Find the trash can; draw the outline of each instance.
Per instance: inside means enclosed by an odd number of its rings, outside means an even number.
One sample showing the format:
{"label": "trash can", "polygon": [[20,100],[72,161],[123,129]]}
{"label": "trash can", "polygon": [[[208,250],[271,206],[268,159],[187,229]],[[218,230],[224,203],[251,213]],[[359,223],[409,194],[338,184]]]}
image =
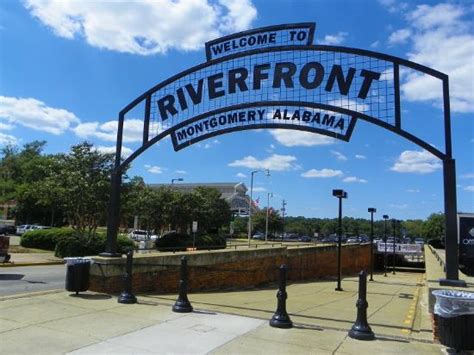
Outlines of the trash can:
{"label": "trash can", "polygon": [[474,293],[470,292],[453,290],[437,290],[432,292],[436,298],[436,302],[434,308],[434,312],[438,320],[438,333],[440,343],[457,351],[464,350],[474,350],[474,339],[473,335],[474,323]]}
{"label": "trash can", "polygon": [[87,291],[89,287],[89,272],[91,260],[89,258],[79,257],[65,258],[66,263],[67,267],[66,280],[66,290],[77,293]]}

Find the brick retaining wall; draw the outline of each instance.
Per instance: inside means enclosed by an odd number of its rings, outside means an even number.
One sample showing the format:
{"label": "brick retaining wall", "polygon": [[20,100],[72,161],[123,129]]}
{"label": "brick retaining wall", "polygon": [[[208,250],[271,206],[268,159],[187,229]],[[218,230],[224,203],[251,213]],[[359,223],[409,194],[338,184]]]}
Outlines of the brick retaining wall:
{"label": "brick retaining wall", "polygon": [[[157,293],[177,293],[180,259],[185,254],[188,260],[189,291],[217,290],[247,288],[257,287],[274,282],[278,280],[278,267],[285,262],[289,268],[288,278],[293,281],[332,277],[337,276],[337,257],[336,246],[312,246],[296,248],[278,247],[260,247],[256,249],[199,251],[170,253],[134,254],[133,280],[133,293],[140,293],[152,292]],[[122,276],[125,264],[125,258],[113,258],[95,257],[90,270],[90,290],[98,292],[113,293],[119,293],[123,288]],[[347,245],[342,247],[342,268],[343,274],[350,275],[356,274],[362,269],[368,269],[370,257],[370,245]]]}

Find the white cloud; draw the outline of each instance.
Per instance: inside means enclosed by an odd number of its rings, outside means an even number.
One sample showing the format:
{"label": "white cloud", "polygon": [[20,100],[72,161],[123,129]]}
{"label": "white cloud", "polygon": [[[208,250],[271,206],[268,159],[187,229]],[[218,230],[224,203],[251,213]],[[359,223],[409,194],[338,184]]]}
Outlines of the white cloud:
{"label": "white cloud", "polygon": [[469,174],[464,174],[460,175],[460,178],[463,179],[470,179],[474,178],[474,173],[467,173]]}
{"label": "white cloud", "polygon": [[[88,122],[79,124],[75,127],[73,129],[77,136],[84,138],[94,137],[106,141],[111,141],[115,142],[117,138],[117,129],[118,125],[117,121],[108,121],[104,123],[94,122]],[[143,138],[143,121],[136,119],[127,119],[124,121],[123,142],[141,142]]]}
{"label": "white cloud", "polygon": [[402,173],[415,173],[422,174],[431,173],[443,167],[439,159],[427,151],[426,150],[418,151],[412,151],[408,150],[402,152],[395,163],[390,169],[390,170]]}
{"label": "white cloud", "polygon": [[10,130],[14,128],[14,125],[10,124],[8,124],[0,122],[0,130]]}
{"label": "white cloud", "polygon": [[466,186],[464,189],[465,191],[474,192],[474,185],[469,185],[471,186]]}
{"label": "white cloud", "polygon": [[17,138],[11,135],[5,134],[1,132],[0,133],[0,146],[7,145],[17,145],[18,141]]}
{"label": "white cloud", "polygon": [[386,7],[389,12],[394,13],[400,12],[408,8],[408,3],[398,1],[394,0],[380,0],[378,1],[382,6]]}
{"label": "white cloud", "polygon": [[64,109],[53,108],[48,106],[42,101],[32,98],[20,98],[0,96],[0,120],[5,120],[4,127],[17,124],[33,129],[50,133],[57,135],[61,134],[71,127],[71,125],[80,122],[78,118],[72,113]]}
{"label": "white cloud", "polygon": [[350,176],[343,179],[343,182],[352,183],[365,183],[369,182],[367,180],[358,178],[354,176]]}
{"label": "white cloud", "polygon": [[365,155],[357,154],[355,156],[356,159],[364,160],[362,159],[367,159],[367,157]]}
{"label": "white cloud", "polygon": [[340,170],[336,170],[324,168],[320,170],[315,169],[311,169],[306,172],[302,173],[301,176],[307,178],[328,178],[342,176],[343,172]]}
{"label": "white cloud", "polygon": [[345,40],[348,34],[347,32],[339,32],[336,34],[326,35],[321,43],[323,44],[330,45],[337,45],[342,44]]}
{"label": "white cloud", "polygon": [[336,141],[334,138],[322,135],[309,132],[298,131],[294,130],[279,129],[275,129],[270,131],[271,135],[281,144],[287,147],[302,146],[307,146],[328,145],[336,143]]}
{"label": "white cloud", "polygon": [[175,170],[175,173],[178,174],[184,175],[187,174],[187,171],[183,170]]}
{"label": "white cloud", "polygon": [[381,43],[377,40],[372,43],[370,45],[371,48],[378,48],[380,44]]}
{"label": "white cloud", "polygon": [[411,30],[407,29],[399,29],[391,34],[389,37],[388,41],[390,45],[407,43],[408,38],[409,40],[411,34]]}
{"label": "white cloud", "polygon": [[254,187],[253,190],[253,192],[263,192],[267,191],[266,188],[262,187]]}
{"label": "white cloud", "polygon": [[337,151],[331,150],[331,154],[336,157],[337,160],[343,161],[347,161],[349,159],[346,156],[341,153]]}
{"label": "white cloud", "polygon": [[153,166],[146,164],[144,167],[146,168],[148,172],[155,174],[162,174],[165,169],[159,166]]}
{"label": "white cloud", "polygon": [[405,191],[412,193],[418,193],[421,191],[418,189],[408,189]]}
{"label": "white cloud", "polygon": [[241,178],[245,178],[248,176],[240,172],[236,174],[236,177]]}
{"label": "white cloud", "polygon": [[[116,152],[116,147],[114,146],[102,146],[100,145],[96,147],[96,150],[103,153],[110,153],[115,154]],[[121,154],[123,158],[126,158],[130,156],[133,152],[133,150],[127,147],[123,146],[122,147]]]}
{"label": "white cloud", "polygon": [[[410,27],[409,29],[412,33],[409,39],[411,48],[407,55],[409,60],[434,68],[449,75],[450,85],[451,109],[456,112],[474,112],[474,82],[471,77],[474,70],[474,34],[472,30],[472,13],[473,9],[455,4],[442,3],[431,6],[427,5],[420,5],[406,15],[406,20]],[[442,104],[442,89],[440,81],[426,75],[411,72],[403,78],[403,83],[401,87],[404,98],[410,101],[424,101],[431,102],[440,108]]]}
{"label": "white cloud", "polygon": [[228,164],[231,167],[244,167],[252,169],[268,169],[271,171],[283,171],[294,170],[298,169],[298,165],[295,164],[297,158],[293,156],[289,155],[282,155],[274,154],[269,157],[262,160],[258,160],[252,156],[248,156],[241,159]]}
{"label": "white cloud", "polygon": [[202,49],[204,42],[226,33],[239,31],[247,29],[258,13],[250,0],[241,0],[237,1],[227,0],[210,1],[206,0],[172,0],[150,1],[89,1],[73,0],[69,1],[55,0],[24,0],[25,7],[46,26],[52,29],[55,35],[68,39],[83,38],[90,46],[115,51],[143,55],[151,55],[159,53],[166,53],[169,49],[188,50]]}

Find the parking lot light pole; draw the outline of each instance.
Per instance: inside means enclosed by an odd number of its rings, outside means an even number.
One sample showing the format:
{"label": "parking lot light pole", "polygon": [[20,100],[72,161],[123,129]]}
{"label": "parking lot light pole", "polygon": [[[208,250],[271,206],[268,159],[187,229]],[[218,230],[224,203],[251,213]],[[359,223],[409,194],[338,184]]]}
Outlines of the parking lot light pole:
{"label": "parking lot light pole", "polygon": [[396,252],[395,254],[396,240],[396,227],[397,221],[396,219],[392,219],[393,236],[393,240],[392,259],[392,274],[395,275],[395,260]]}
{"label": "parking lot light pole", "polygon": [[376,209],[374,208],[368,208],[368,211],[371,215],[371,225],[370,244],[371,242],[370,251],[370,277],[369,281],[374,281],[373,278],[373,240],[374,236],[373,223],[373,215],[376,211]]}
{"label": "parking lot light pole", "polygon": [[180,181],[180,182],[184,180],[183,178],[174,178],[172,179],[171,180],[171,184],[173,185],[175,181]]}
{"label": "parking lot light pole", "polygon": [[333,196],[339,199],[338,223],[338,229],[337,233],[338,237],[337,260],[338,270],[338,274],[336,291],[343,291],[341,284],[341,276],[342,272],[341,261],[342,237],[342,199],[347,198],[348,194],[343,190],[339,189],[335,189],[331,192]]}
{"label": "parking lot light pole", "polygon": [[268,236],[268,232],[269,214],[269,205],[270,197],[274,198],[273,197],[273,193],[269,192],[268,194],[267,192],[267,202],[266,217],[266,221],[265,238],[265,242],[267,242]]}
{"label": "parking lot light pole", "polygon": [[251,243],[252,223],[252,213],[253,193],[253,184],[254,174],[255,174],[259,172],[265,172],[266,176],[270,176],[270,174],[269,169],[258,169],[260,170],[255,170],[251,172],[251,181],[250,194],[249,209],[248,213],[249,217],[248,224],[248,246],[249,248]]}
{"label": "parking lot light pole", "polygon": [[387,277],[387,219],[390,217],[387,215],[383,215],[384,223],[384,276]]}

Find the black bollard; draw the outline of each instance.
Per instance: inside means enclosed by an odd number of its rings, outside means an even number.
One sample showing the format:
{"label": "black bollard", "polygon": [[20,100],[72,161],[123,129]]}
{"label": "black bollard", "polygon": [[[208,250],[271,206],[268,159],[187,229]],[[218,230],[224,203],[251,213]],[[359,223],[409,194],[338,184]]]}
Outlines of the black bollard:
{"label": "black bollard", "polygon": [[286,310],[286,303],[287,295],[286,288],[287,266],[283,264],[279,267],[280,272],[279,277],[279,289],[277,293],[277,309],[269,323],[270,323],[270,326],[280,328],[292,328],[293,324]]}
{"label": "black bollard", "polygon": [[133,255],[133,250],[130,250],[127,254],[126,267],[126,271],[123,276],[124,284],[124,290],[118,298],[118,303],[128,304],[132,304],[137,303],[137,298],[133,295],[132,290],[132,277]]}
{"label": "black bollard", "polygon": [[180,275],[179,288],[179,293],[178,298],[172,308],[172,312],[185,313],[193,312],[193,308],[190,303],[187,296],[188,283],[187,272],[187,260],[185,255],[181,259]]}
{"label": "black bollard", "polygon": [[367,275],[363,270],[359,274],[359,297],[356,304],[357,310],[357,318],[348,335],[352,338],[360,340],[374,340],[375,336],[370,327],[367,320],[367,310],[368,306],[367,299]]}

